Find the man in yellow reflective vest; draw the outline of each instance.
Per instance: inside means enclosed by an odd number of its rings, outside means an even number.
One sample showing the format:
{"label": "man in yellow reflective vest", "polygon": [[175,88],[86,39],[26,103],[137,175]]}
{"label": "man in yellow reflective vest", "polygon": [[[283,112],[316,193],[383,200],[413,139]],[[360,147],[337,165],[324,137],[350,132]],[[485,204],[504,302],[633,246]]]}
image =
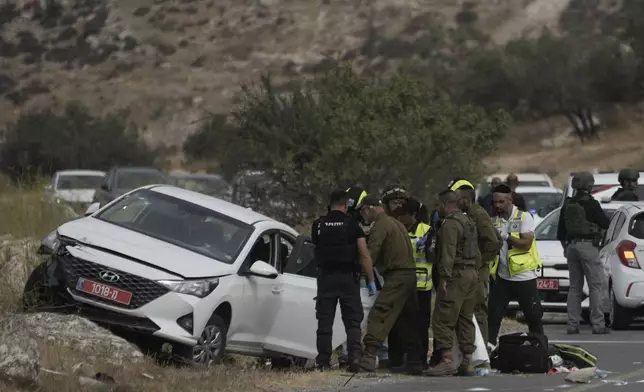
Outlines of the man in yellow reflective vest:
{"label": "man in yellow reflective vest", "polygon": [[432,235],[430,226],[426,223],[429,219],[427,208],[419,201],[414,198],[408,198],[403,208],[398,215],[398,219],[404,224],[408,231],[414,253],[414,257],[416,265],[417,285],[417,291],[419,310],[417,318],[417,322],[421,343],[421,363],[424,368],[427,368],[428,360],[427,355],[429,348],[429,332],[431,317],[431,291],[433,287],[432,278],[432,257],[435,245],[435,236]]}
{"label": "man in yellow reflective vest", "polygon": [[464,179],[456,179],[449,183],[449,189],[456,191],[459,196],[459,208],[469,216],[474,222],[477,228],[479,249],[481,254],[481,261],[477,268],[479,279],[477,288],[476,301],[474,312],[481,333],[486,342],[488,337],[488,305],[489,283],[490,278],[489,273],[489,267],[493,260],[497,256],[503,245],[503,241],[500,235],[495,228],[492,220],[484,208],[475,202],[476,195],[474,187],[471,182]]}
{"label": "man in yellow reflective vest", "polygon": [[534,221],[530,213],[521,210],[514,205],[512,199],[512,191],[506,184],[500,184],[493,191],[493,201],[496,212],[493,222],[504,242],[499,255],[492,263],[490,267],[490,274],[492,278],[489,300],[488,341],[491,345],[496,346],[500,326],[509,302],[514,299],[518,302],[521,310],[525,316],[530,332],[544,334],[542,319],[543,313],[537,287],[537,272],[542,266],[537,249],[534,233]]}

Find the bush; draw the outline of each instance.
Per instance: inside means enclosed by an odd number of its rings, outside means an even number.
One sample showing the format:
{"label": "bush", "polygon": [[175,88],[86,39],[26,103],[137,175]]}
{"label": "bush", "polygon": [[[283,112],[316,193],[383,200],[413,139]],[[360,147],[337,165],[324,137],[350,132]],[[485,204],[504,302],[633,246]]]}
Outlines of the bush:
{"label": "bush", "polygon": [[186,156],[193,160],[201,160],[211,158],[220,154],[223,146],[222,140],[226,138],[228,132],[235,130],[235,126],[227,122],[226,114],[215,114],[210,118],[193,134],[186,139],[183,146],[183,151]]}
{"label": "bush", "polygon": [[315,213],[326,201],[328,192],[335,187],[360,183],[374,193],[390,183],[399,183],[409,188],[412,193],[427,200],[432,193],[444,187],[452,176],[465,175],[475,180],[483,171],[482,159],[495,150],[496,143],[503,135],[508,119],[503,112],[486,113],[483,109],[469,105],[459,106],[453,104],[447,96],[437,93],[423,81],[401,74],[388,79],[373,79],[358,75],[349,67],[339,66],[313,81],[295,83],[291,93],[278,93],[270,77],[264,77],[259,86],[244,86],[240,107],[232,113],[239,129],[227,132],[221,141],[225,146],[217,158],[223,168],[233,172],[240,169],[262,170],[284,189],[283,194],[309,213]]}
{"label": "bush", "polygon": [[22,115],[17,121],[7,126],[2,132],[3,143],[0,147],[0,170],[7,174],[14,180],[30,181],[40,175],[49,175],[58,170],[69,169],[91,169],[104,170],[115,164],[139,164],[144,165],[154,163],[155,153],[141,139],[136,129],[126,125],[124,113],[115,113],[100,117],[93,116],[87,108],[77,103],[69,103],[61,114],[56,113],[49,109],[36,110]]}

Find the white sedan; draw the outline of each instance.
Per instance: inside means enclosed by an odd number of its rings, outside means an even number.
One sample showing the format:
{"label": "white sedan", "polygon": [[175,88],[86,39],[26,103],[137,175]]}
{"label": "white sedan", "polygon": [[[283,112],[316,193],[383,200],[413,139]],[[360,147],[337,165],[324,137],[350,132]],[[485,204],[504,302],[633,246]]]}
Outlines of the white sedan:
{"label": "white sedan", "polygon": [[[226,351],[261,357],[279,357],[285,354],[299,358],[313,359],[317,354],[315,304],[317,285],[311,238],[299,235],[293,228],[253,211],[210,196],[168,185],[151,185],[136,189],[118,198],[86,217],[63,224],[43,241],[43,252],[51,255],[51,260],[34,270],[25,288],[25,300],[47,298],[51,305],[70,304],[89,319],[139,332],[151,342],[171,343],[172,353],[189,361],[206,365],[219,362]],[[333,343],[336,348],[347,338],[338,310],[333,332]],[[373,303],[365,287],[362,291],[365,314]],[[48,288],[38,290],[43,283]]]}
{"label": "white sedan", "polygon": [[624,203],[612,217],[610,225],[604,236],[600,253],[600,258],[610,276],[609,285],[610,296],[612,304],[611,315],[613,328],[617,330],[626,329],[631,323],[635,317],[644,315],[644,252],[644,202],[622,202]]}

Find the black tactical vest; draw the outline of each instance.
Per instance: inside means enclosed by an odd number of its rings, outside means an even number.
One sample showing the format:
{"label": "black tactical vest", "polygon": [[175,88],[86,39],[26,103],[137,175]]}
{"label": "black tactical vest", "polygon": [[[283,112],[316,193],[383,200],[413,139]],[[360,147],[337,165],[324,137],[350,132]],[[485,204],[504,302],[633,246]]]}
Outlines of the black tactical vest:
{"label": "black tactical vest", "polygon": [[317,242],[315,250],[315,256],[319,266],[322,268],[329,268],[353,265],[357,265],[357,257],[358,253],[356,244],[357,238],[349,236],[354,234],[349,232],[349,228],[352,218],[347,216],[344,220],[340,221],[334,220],[330,220],[326,217],[320,218],[317,224]]}

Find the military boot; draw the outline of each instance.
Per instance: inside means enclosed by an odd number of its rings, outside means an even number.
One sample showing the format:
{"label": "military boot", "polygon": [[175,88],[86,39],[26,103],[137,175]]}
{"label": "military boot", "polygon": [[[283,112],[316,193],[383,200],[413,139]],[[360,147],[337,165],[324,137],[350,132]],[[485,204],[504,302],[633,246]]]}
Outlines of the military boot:
{"label": "military boot", "polygon": [[457,371],[453,361],[451,350],[443,350],[440,362],[436,365],[429,368],[425,373],[426,376],[432,377],[436,377],[449,376],[454,375]]}
{"label": "military boot", "polygon": [[369,372],[376,372],[376,367],[378,347],[371,345],[366,345],[362,358],[360,362],[360,369]]}
{"label": "military boot", "polygon": [[457,373],[460,376],[465,376],[470,377],[475,376],[476,373],[472,363],[472,354],[465,354],[461,363],[458,368]]}

